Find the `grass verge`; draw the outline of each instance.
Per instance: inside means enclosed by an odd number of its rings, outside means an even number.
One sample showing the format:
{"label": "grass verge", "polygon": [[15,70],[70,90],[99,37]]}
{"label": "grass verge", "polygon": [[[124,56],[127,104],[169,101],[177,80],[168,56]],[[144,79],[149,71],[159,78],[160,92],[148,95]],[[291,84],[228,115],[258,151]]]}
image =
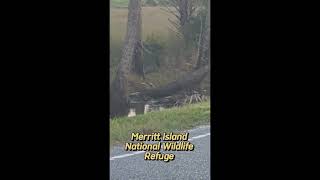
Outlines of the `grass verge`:
{"label": "grass verge", "polygon": [[185,107],[167,109],[162,111],[152,112],[142,115],[138,115],[134,117],[128,118],[128,117],[112,119],[110,123],[110,147],[123,143],[128,141],[132,132],[148,133],[157,132],[164,132],[184,130],[193,128],[200,125],[209,124],[210,120],[210,101],[194,104],[183,106]]}

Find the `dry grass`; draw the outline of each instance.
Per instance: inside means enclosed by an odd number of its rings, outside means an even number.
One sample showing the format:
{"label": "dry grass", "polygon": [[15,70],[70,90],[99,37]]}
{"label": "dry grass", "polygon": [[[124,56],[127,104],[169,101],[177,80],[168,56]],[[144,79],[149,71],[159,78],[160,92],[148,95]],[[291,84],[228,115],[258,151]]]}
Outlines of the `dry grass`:
{"label": "dry grass", "polygon": [[[159,35],[160,35],[165,38],[167,38],[170,32],[168,28],[170,24],[168,20],[168,18],[172,18],[172,16],[159,8],[161,7],[142,7],[142,29],[143,39],[145,40],[147,36],[152,34],[153,33]],[[111,42],[123,42],[124,36],[125,38],[127,20],[128,10],[127,8],[111,8],[110,15],[110,38]]]}

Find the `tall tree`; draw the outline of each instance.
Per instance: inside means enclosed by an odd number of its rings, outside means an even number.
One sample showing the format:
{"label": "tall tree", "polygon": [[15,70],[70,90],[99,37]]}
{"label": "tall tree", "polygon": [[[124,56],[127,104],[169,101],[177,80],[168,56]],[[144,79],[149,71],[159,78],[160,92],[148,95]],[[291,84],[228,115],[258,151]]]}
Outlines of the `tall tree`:
{"label": "tall tree", "polygon": [[[144,78],[143,63],[142,57],[143,53],[142,48],[142,19],[141,10],[140,13],[138,15],[138,21],[137,28],[138,28],[136,36],[136,42],[134,50],[134,55],[132,63],[132,72],[133,72],[138,75]],[[140,5],[141,7],[141,3],[140,1]]]}
{"label": "tall tree", "polygon": [[127,27],[126,38],[125,36],[124,46],[122,50],[122,56],[120,60],[115,78],[111,85],[110,104],[110,115],[111,117],[127,115],[129,111],[128,90],[128,77],[131,71],[131,66],[134,58],[137,42],[137,38],[139,30],[139,19],[141,12],[141,0],[129,0],[129,6]]}

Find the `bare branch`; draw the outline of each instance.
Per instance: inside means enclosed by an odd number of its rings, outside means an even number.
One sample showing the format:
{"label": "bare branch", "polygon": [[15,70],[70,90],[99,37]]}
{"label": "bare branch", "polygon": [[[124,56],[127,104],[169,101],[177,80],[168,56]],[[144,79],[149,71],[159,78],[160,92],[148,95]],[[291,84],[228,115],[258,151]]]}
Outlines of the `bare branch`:
{"label": "bare branch", "polygon": [[198,59],[199,59],[200,53],[201,41],[202,33],[203,29],[202,31],[203,27],[202,22],[202,18],[200,15],[200,31],[198,43],[197,60]]}
{"label": "bare branch", "polygon": [[165,9],[166,8],[159,8],[173,15],[179,20],[180,18],[177,13],[173,11],[169,8]]}

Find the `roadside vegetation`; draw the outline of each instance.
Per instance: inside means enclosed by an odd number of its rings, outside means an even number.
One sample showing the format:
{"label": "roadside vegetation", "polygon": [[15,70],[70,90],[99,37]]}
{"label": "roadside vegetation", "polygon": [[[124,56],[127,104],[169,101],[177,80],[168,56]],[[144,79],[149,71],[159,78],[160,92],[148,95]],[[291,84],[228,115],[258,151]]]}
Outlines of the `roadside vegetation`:
{"label": "roadside vegetation", "polygon": [[132,132],[148,133],[157,132],[163,132],[187,130],[201,125],[206,125],[210,123],[210,101],[187,105],[186,106],[167,109],[161,111],[153,112],[148,113],[143,115],[138,115],[134,117],[113,118],[110,122],[110,146],[119,145],[125,142],[129,141],[130,136]]}

